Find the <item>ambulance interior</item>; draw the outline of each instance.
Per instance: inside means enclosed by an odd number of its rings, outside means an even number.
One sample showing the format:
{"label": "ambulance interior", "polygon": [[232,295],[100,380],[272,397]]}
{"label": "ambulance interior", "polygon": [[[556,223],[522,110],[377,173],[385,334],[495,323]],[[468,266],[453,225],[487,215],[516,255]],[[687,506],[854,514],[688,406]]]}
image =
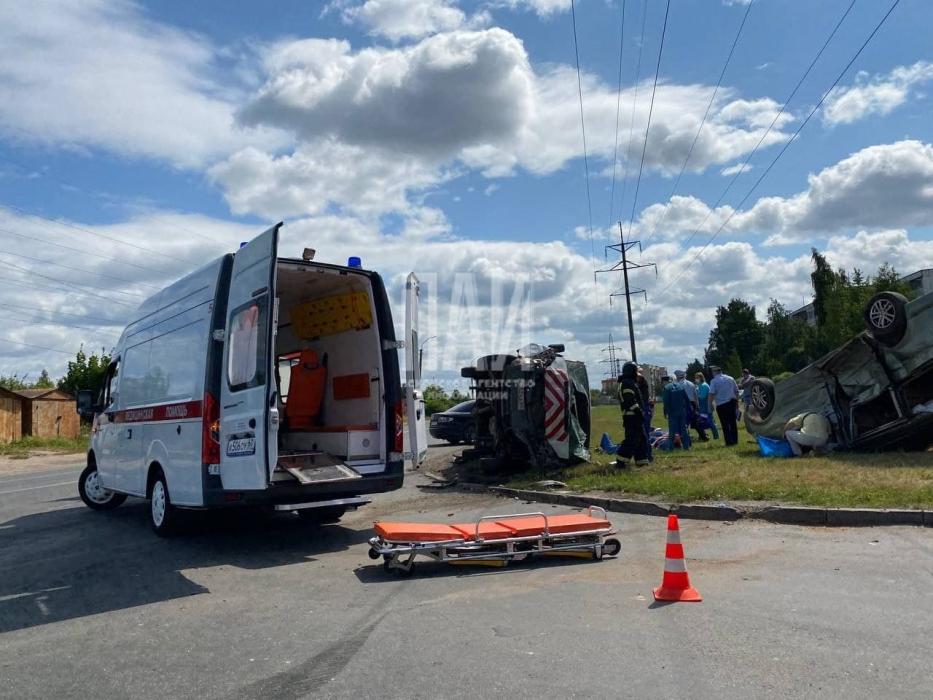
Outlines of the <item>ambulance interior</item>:
{"label": "ambulance interior", "polygon": [[279,300],[278,330],[275,346],[275,372],[279,395],[279,465],[284,467],[292,456],[301,455],[307,466],[343,463],[361,474],[383,470],[386,457],[383,372],[380,336],[371,283],[366,275],[279,260],[277,274],[277,296]]}

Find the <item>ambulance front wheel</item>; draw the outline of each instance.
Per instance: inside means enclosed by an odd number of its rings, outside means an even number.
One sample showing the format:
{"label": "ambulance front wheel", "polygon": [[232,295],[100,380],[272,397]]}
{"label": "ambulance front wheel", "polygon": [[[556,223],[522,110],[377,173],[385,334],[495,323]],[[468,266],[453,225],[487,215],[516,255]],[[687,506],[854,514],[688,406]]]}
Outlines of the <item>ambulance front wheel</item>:
{"label": "ambulance front wheel", "polygon": [[603,543],[603,553],[607,556],[617,556],[621,550],[621,542],[615,538],[608,538]]}
{"label": "ambulance front wheel", "polygon": [[92,461],[83,471],[79,478],[78,489],[81,500],[90,508],[96,510],[110,510],[116,508],[126,500],[127,496],[107,489],[101,485],[96,464]]}

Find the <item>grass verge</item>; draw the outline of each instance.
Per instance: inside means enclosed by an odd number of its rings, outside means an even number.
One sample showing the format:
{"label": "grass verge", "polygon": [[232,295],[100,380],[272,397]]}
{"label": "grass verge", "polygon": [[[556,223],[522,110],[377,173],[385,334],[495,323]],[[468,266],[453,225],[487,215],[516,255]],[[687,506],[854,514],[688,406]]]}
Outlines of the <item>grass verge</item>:
{"label": "grass verge", "polygon": [[59,437],[45,438],[29,437],[9,443],[4,444],[0,443],[0,456],[16,458],[26,458],[34,451],[41,451],[67,453],[76,452],[86,452],[88,448],[89,437],[84,433],[75,438],[63,438]]}
{"label": "grass verge", "polygon": [[[762,459],[752,437],[741,429],[739,445],[727,449],[720,441],[694,444],[693,450],[655,453],[655,461],[651,466],[619,470],[613,467],[614,455],[594,454],[593,462],[565,469],[559,478],[575,491],[598,491],[635,497],[647,496],[671,502],[728,501],[757,501],[838,507],[909,508],[933,508],[933,452],[837,453],[826,456],[791,459]],[[598,406],[593,409],[593,445],[597,444],[602,433],[607,431],[616,442],[622,438],[619,410],[613,406]],[[518,476],[511,485],[521,487],[543,478],[541,473],[527,472]]]}

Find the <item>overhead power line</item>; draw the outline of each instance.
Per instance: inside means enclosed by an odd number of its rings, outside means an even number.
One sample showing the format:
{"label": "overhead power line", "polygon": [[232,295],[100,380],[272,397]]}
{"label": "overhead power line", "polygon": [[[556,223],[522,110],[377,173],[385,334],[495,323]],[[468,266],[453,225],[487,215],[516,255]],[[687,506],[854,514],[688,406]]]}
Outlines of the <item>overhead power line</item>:
{"label": "overhead power line", "polygon": [[161,274],[165,273],[150,267],[143,266],[120,259],[103,255],[89,250],[67,246],[63,244],[45,239],[32,236],[0,227],[0,233],[4,233],[16,237],[67,250],[98,258],[141,270]]}
{"label": "overhead power line", "polygon": [[74,352],[70,352],[45,346],[22,342],[6,338],[0,338],[0,343],[9,343],[26,347],[54,352],[70,356],[74,356]]}
{"label": "overhead power line", "polygon": [[580,65],[574,0],[571,0],[572,20],[575,59],[577,76],[583,151],[585,175],[585,185],[587,204],[588,222],[594,273],[594,285],[596,284],[595,265],[595,249],[592,214],[592,210],[586,136],[582,88],[582,81]]}
{"label": "overhead power line", "polygon": [[629,238],[631,238],[631,232],[634,220],[640,185],[642,176],[655,100],[661,60],[663,52],[670,7],[670,0],[667,0],[659,48],[655,74],[648,115],[643,146],[633,199],[631,215],[629,226]]}
{"label": "overhead power line", "polygon": [[793,134],[729,215],[707,241],[701,249],[675,279],[670,282],[661,292],[663,294],[679,280],[690,266],[699,259],[713,241],[725,228],[734,216],[741,208],[769,173],[777,162],[797,138],[803,129],[842,79],[895,9],[901,0],[895,0],[890,7],[832,83]]}
{"label": "overhead power line", "polygon": [[[105,279],[110,279],[155,289],[160,289],[154,285],[92,271],[84,268],[75,267],[52,261],[46,260],[4,250],[0,250],[0,255],[7,255],[31,261],[40,263],[44,265],[49,265],[73,271],[80,272]],[[118,290],[111,290],[112,292],[132,296],[142,296],[141,294],[133,292],[126,292]]]}
{"label": "overhead power line", "polygon": [[16,211],[26,216],[30,216],[38,218],[60,226],[69,228],[123,245],[179,262],[187,263],[189,261],[153,249],[129,242],[67,222],[58,220],[33,212],[27,210],[12,204],[7,203],[2,206]]}
{"label": "overhead power line", "polygon": [[61,280],[9,262],[0,261],[0,265],[4,265],[8,267],[25,273],[30,276],[39,277],[53,282],[56,284],[72,288],[85,295],[96,297],[103,300],[131,307],[137,306],[138,304],[122,301],[82,289],[88,285],[81,285]]}
{"label": "overhead power line", "polygon": [[716,209],[720,205],[739,177],[743,174],[751,159],[761,146],[789,105],[807,77],[824,52],[851,11],[856,0],[852,0],[849,4],[793,89],[785,100],[767,128],[754,147],[748,154],[744,161],[729,181],[713,205],[709,209],[701,223],[691,234],[684,243],[678,245],[677,252],[686,248],[701,231]]}
{"label": "overhead power line", "polygon": [[642,19],[638,54],[634,81],[633,86],[633,93],[632,108],[630,120],[629,136],[624,159],[623,160],[623,183],[620,201],[620,219],[623,213],[628,180],[628,170],[629,158],[631,154],[634,135],[634,130],[636,114],[638,91],[645,36],[647,13],[647,0],[643,0],[642,9]]}
{"label": "overhead power line", "polygon": [[[112,331],[108,331],[86,326],[82,326],[69,324],[32,317],[25,317],[25,315],[13,316],[6,316],[0,315],[0,319],[3,319],[15,322],[19,326],[49,326],[76,329],[89,331],[97,334],[116,338],[119,334]],[[13,312],[18,314],[20,312]]]}
{"label": "overhead power line", "polygon": [[[625,11],[626,1],[622,0],[621,6],[620,39],[618,69],[617,102],[616,110],[614,148],[612,176],[610,194],[609,217],[609,225],[611,226],[613,222],[615,186],[618,162],[619,128],[621,105],[622,86],[625,18]],[[612,346],[610,335],[610,349]]]}
{"label": "overhead power line", "polygon": [[681,181],[704,126],[723,82],[724,76],[734,54],[737,45],[742,33],[754,0],[750,0],[747,5],[740,24],[736,33],[701,121],[668,197],[668,202],[660,218],[642,244],[646,246],[666,218],[671,206],[671,201],[677,192]]}
{"label": "overhead power line", "polygon": [[124,325],[122,321],[115,319],[110,319],[60,311],[54,311],[35,306],[27,306],[10,303],[6,301],[0,301],[0,308],[15,310],[21,310],[29,312],[34,312],[38,311],[44,314],[51,314],[71,317],[106,326],[117,326]]}

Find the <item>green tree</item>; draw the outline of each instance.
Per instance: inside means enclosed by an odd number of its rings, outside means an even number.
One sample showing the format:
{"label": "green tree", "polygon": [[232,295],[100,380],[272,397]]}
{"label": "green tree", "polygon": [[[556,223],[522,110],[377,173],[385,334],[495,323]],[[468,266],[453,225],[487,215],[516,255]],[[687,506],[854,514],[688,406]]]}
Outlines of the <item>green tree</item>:
{"label": "green tree", "polygon": [[772,298],[767,311],[767,319],[764,325],[763,340],[758,358],[755,363],[758,372],[773,377],[784,372],[797,372],[810,362],[807,348],[812,331],[806,323],[791,316],[784,306]]}
{"label": "green tree", "polygon": [[29,388],[29,384],[25,381],[26,377],[25,376],[21,377],[15,374],[5,375],[0,374],[0,386],[9,390],[16,390]]}
{"label": "green tree", "polygon": [[[425,402],[425,409],[426,415],[444,411],[450,408],[460,400],[448,395],[446,391],[440,385],[434,384],[426,386],[423,391]],[[455,389],[454,393],[459,397],[459,393]]]}
{"label": "green tree", "polygon": [[55,384],[48,373],[46,369],[43,369],[40,374],[38,379],[33,386],[36,388],[54,388]]}
{"label": "green tree", "polygon": [[709,373],[703,363],[698,358],[694,358],[692,362],[688,364],[686,370],[687,378],[693,381],[693,377],[699,372],[702,372],[707,379],[709,379]]}
{"label": "green tree", "polygon": [[68,361],[68,369],[65,375],[58,382],[58,389],[73,394],[82,389],[89,389],[95,392],[99,390],[102,384],[105,373],[111,358],[102,351],[100,355],[95,354],[87,355],[81,346],[76,354],[75,361]]}
{"label": "green tree", "polygon": [[763,338],[763,326],[756,318],[755,307],[740,299],[734,298],[725,306],[718,307],[716,313],[716,326],[710,333],[708,350],[706,356],[707,364],[718,364],[725,370],[734,355],[738,357],[739,368],[752,365],[759,353]]}

